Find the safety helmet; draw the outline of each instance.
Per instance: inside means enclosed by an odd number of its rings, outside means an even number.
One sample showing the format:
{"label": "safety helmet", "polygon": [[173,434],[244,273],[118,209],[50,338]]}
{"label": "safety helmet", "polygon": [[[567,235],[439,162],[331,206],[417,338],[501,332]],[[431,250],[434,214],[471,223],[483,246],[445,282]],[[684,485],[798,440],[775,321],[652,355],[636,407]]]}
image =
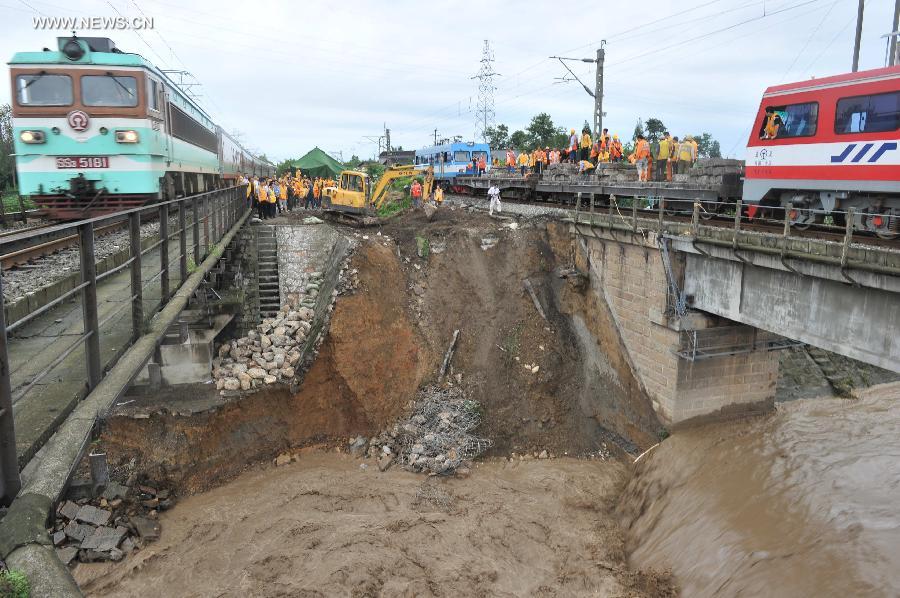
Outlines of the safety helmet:
{"label": "safety helmet", "polygon": [[570,134],[574,134],[575,133],[575,129],[573,128],[571,129],[570,130]]}

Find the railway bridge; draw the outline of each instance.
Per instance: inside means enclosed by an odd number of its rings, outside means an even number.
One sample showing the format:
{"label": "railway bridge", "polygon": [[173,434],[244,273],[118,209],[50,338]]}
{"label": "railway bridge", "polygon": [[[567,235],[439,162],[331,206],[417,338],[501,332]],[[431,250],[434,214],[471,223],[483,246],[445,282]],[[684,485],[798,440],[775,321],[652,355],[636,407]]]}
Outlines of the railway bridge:
{"label": "railway bridge", "polygon": [[635,203],[629,209],[599,212],[590,197],[567,219],[576,238],[576,268],[588,275],[592,286],[609,309],[632,367],[652,399],[657,413],[670,424],[732,412],[770,409],[773,404],[778,370],[777,350],[802,342],[896,372],[900,371],[900,250],[855,242],[849,226],[842,241],[796,236],[788,221],[780,234],[743,229],[737,217],[733,227],[704,224],[696,203],[691,221],[677,222],[665,220],[661,208],[657,214],[637,210]]}

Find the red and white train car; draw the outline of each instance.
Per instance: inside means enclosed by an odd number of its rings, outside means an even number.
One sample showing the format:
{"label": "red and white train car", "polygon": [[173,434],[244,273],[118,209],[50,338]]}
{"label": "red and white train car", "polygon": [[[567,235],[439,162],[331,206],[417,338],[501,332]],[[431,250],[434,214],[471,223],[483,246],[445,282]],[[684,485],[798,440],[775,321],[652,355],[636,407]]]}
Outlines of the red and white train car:
{"label": "red and white train car", "polygon": [[844,224],[847,211],[853,206],[857,214],[855,227],[890,238],[900,233],[900,66],[896,66],[771,87],[765,91],[748,144],[743,199],[746,204],[767,206],[792,205],[792,219],[800,228],[822,220],[831,213],[836,223]]}

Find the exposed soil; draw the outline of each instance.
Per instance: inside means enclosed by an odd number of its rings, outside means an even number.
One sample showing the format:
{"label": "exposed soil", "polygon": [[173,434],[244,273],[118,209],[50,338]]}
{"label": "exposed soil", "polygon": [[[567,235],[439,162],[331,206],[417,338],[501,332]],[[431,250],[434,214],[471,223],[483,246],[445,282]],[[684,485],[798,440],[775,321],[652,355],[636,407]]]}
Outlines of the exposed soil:
{"label": "exposed soil", "polygon": [[357,434],[368,434],[394,420],[416,393],[429,361],[427,348],[418,341],[412,324],[404,313],[405,277],[398,264],[395,249],[371,242],[354,255],[353,264],[359,270],[360,292],[337,300],[329,331],[299,391],[292,395],[287,387],[268,389],[210,411],[186,417],[172,414],[169,408],[146,419],[135,419],[125,414],[108,419],[102,439],[108,454],[124,462],[133,458],[155,479],[170,479],[188,493],[207,489],[243,470],[246,464],[268,459],[287,449],[325,438],[343,438]]}
{"label": "exposed soil", "polygon": [[[391,221],[380,230],[398,242],[409,279],[409,304],[434,360],[432,370],[436,370],[455,329],[461,330],[452,372],[462,374],[462,383],[484,407],[485,419],[483,434],[494,442],[494,454],[547,449],[558,454],[584,454],[596,450],[603,442],[632,450],[651,444],[659,425],[645,395],[631,376],[624,384],[614,376],[598,376],[585,356],[583,343],[573,325],[571,314],[585,310],[556,275],[557,268],[569,265],[570,240],[558,231],[552,245],[546,222],[502,220],[460,209],[440,209],[431,221],[418,212]],[[416,258],[416,236],[428,239],[430,250],[427,260]],[[523,283],[529,279],[548,319],[542,319]],[[616,344],[600,345],[592,338],[588,339],[594,350],[619,350]],[[624,415],[619,412],[630,402],[635,403]],[[622,378],[631,374],[624,363]],[[618,364],[622,358],[610,357]]]}
{"label": "exposed soil", "polygon": [[143,597],[149,594],[174,596],[673,596],[670,576],[630,571],[625,564],[622,535],[609,515],[625,470],[616,463],[566,459],[518,462],[495,461],[482,464],[467,479],[427,477],[397,470],[360,469],[358,461],[345,455],[311,451],[289,466],[250,471],[228,485],[185,500],[161,517],[163,537],[122,563],[81,565],[75,573],[87,596]]}

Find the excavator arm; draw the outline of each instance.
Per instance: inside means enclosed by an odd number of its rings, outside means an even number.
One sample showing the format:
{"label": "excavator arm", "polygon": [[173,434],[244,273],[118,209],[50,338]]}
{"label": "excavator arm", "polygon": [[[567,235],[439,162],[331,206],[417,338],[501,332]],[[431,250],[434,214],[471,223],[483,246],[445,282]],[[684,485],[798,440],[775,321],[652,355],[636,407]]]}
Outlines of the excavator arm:
{"label": "excavator arm", "polygon": [[[381,207],[387,198],[387,189],[390,182],[398,178],[419,176],[423,172],[417,169],[413,166],[395,166],[385,170],[372,192],[370,200],[372,205],[377,209]],[[424,171],[423,198],[429,197],[433,186],[434,179],[433,168],[430,167]]]}
{"label": "excavator arm", "polygon": [[416,177],[420,172],[413,166],[394,166],[385,170],[372,192],[370,200],[372,205],[377,209],[381,207],[386,199],[387,195],[386,191],[390,182],[398,178],[407,177]]}

